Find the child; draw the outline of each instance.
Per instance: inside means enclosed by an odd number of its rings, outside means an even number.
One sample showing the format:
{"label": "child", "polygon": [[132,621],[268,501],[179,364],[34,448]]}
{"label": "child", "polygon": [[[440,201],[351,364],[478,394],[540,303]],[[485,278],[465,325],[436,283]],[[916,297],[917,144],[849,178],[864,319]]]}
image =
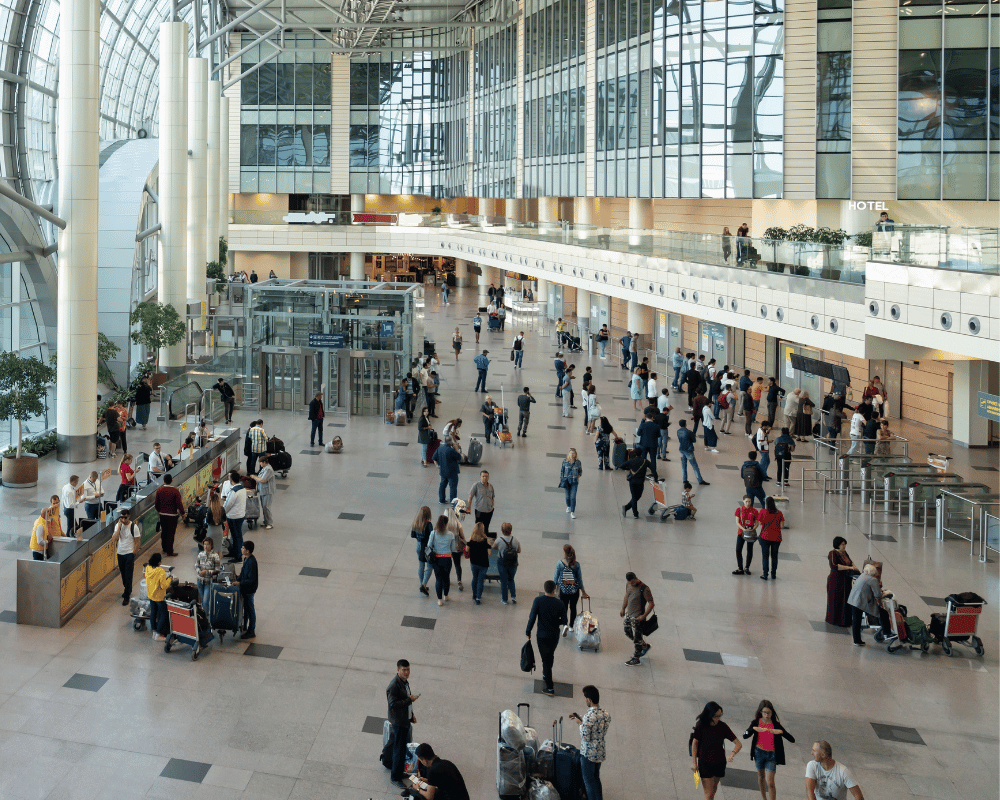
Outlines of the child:
{"label": "child", "polygon": [[695,494],[692,490],[692,485],[689,481],[684,481],[683,486],[683,490],[681,498],[681,503],[683,507],[687,509],[690,513],[689,519],[695,520],[697,511],[696,507],[693,506],[692,501]]}

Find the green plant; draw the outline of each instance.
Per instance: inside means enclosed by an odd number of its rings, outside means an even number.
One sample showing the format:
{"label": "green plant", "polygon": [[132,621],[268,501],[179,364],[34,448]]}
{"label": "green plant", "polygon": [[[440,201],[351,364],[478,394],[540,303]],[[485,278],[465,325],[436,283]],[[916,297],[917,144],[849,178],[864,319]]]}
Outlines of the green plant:
{"label": "green plant", "polygon": [[[57,446],[57,433],[52,431],[35,437],[28,437],[24,438],[21,444],[21,451],[25,453],[33,454],[40,457],[55,450]],[[10,446],[4,451],[3,455],[12,455],[16,452],[14,446]]]}
{"label": "green plant", "polygon": [[849,238],[854,239],[856,245],[862,247],[870,249],[872,247],[873,239],[873,231],[863,231]]}
{"label": "green plant", "polygon": [[772,227],[765,230],[763,238],[774,241],[786,241],[802,243],[813,243],[831,246],[841,247],[847,239],[851,238],[844,230],[840,229],[835,230],[828,227],[815,228],[807,225],[800,224],[787,229]]}
{"label": "green plant", "polygon": [[[113,372],[106,366],[106,362],[114,359],[122,349],[109,339],[104,333],[99,331],[98,334],[98,361],[97,366],[98,382],[110,386],[115,386],[116,383]],[[57,365],[57,353],[54,352],[49,355],[49,360],[53,367]]]}
{"label": "green plant", "polygon": [[779,241],[789,240],[790,236],[789,231],[783,228],[777,227],[769,227],[764,231],[763,236],[764,240]]}
{"label": "green plant", "polygon": [[158,355],[160,349],[178,344],[186,337],[186,325],[172,305],[150,302],[140,302],[130,314],[129,320],[132,327],[137,329],[129,333],[132,341],[145,347],[147,353],[154,353]]}
{"label": "green plant", "polygon": [[436,206],[431,209],[432,214],[440,215],[442,212],[442,210],[440,206]]}
{"label": "green plant", "polygon": [[228,243],[225,237],[219,236],[219,255],[218,262],[225,267],[228,262]]}
{"label": "green plant", "polygon": [[[206,277],[215,279],[215,292],[221,294],[225,292],[228,285],[224,266],[222,262],[216,261],[208,263],[206,267]],[[220,242],[225,241],[220,238]]]}
{"label": "green plant", "polygon": [[18,420],[18,442],[15,454],[20,458],[22,447],[22,423],[45,412],[45,398],[48,385],[56,381],[56,370],[35,357],[24,358],[14,353],[8,351],[0,354],[0,419]]}
{"label": "green plant", "polygon": [[842,229],[833,229],[824,226],[817,229],[813,229],[810,241],[827,246],[842,247],[848,238],[852,238]]}

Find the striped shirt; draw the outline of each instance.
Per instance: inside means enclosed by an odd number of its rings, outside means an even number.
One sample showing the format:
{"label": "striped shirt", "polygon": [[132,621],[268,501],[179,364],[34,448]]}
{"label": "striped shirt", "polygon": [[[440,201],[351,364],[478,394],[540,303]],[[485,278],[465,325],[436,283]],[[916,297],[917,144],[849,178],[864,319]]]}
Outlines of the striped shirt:
{"label": "striped shirt", "polygon": [[257,426],[249,430],[251,448],[251,452],[257,454],[266,452],[267,442],[267,435],[262,427]]}

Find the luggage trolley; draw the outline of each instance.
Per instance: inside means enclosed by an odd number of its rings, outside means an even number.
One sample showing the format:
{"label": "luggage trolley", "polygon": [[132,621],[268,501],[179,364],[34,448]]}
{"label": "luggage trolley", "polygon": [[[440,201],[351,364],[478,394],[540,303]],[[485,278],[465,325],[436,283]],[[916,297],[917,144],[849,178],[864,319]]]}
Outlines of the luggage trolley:
{"label": "luggage trolley", "polygon": [[494,445],[499,446],[503,449],[508,444],[514,447],[513,437],[510,431],[508,412],[504,404],[504,390],[501,384],[501,407],[494,407],[493,413],[492,438]]}
{"label": "luggage trolley", "polygon": [[936,613],[932,614],[929,632],[935,644],[939,644],[947,656],[952,656],[954,651],[953,645],[957,643],[972,648],[979,657],[985,653],[982,640],[976,635],[979,617],[986,602],[983,598],[973,592],[950,594],[946,599],[947,609],[944,614]]}
{"label": "luggage trolley", "polygon": [[201,642],[205,635],[203,628],[204,620],[198,619],[205,614],[200,608],[197,601],[187,602],[176,599],[167,599],[167,603],[170,631],[164,646],[164,652],[169,653],[175,641],[192,647],[191,657],[192,661],[196,661],[200,655],[202,648]]}
{"label": "luggage trolley", "polygon": [[676,514],[677,510],[682,507],[680,504],[669,504],[666,499],[666,493],[662,484],[650,479],[649,484],[652,489],[654,499],[648,510],[649,515],[655,515],[658,509],[662,509],[659,518],[662,523],[671,520],[671,517]]}

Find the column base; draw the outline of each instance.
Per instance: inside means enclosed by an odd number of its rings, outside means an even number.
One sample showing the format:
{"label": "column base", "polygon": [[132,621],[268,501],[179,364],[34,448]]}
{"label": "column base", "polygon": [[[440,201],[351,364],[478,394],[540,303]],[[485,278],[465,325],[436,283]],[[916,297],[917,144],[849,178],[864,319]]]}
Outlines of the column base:
{"label": "column base", "polygon": [[72,435],[57,433],[57,460],[66,463],[88,463],[94,461],[96,457],[96,427],[94,433],[87,435]]}

